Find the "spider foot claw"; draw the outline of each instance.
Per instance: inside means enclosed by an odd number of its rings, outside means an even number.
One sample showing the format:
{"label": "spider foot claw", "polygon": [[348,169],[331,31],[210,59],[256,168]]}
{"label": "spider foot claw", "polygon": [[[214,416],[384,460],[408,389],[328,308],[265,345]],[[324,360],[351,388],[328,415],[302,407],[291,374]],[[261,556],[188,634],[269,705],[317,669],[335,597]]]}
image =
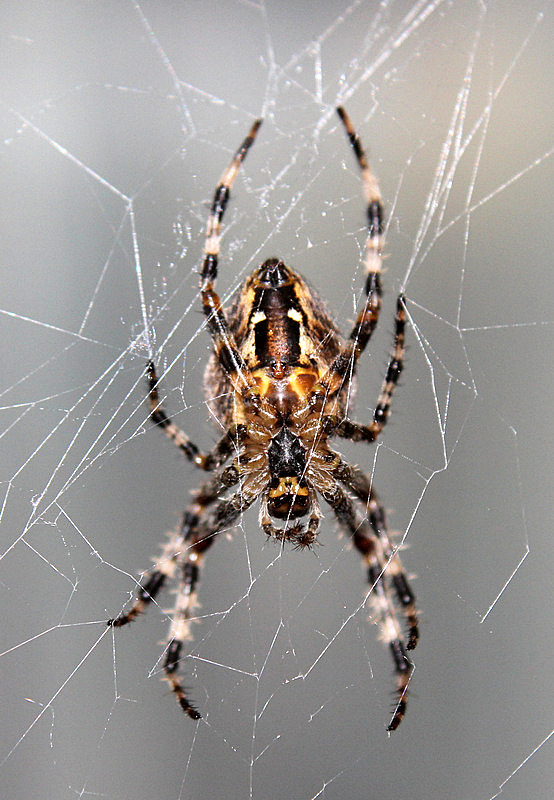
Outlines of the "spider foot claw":
{"label": "spider foot claw", "polygon": [[120,615],[114,618],[112,618],[106,621],[106,626],[114,628],[121,627],[134,620],[141,612],[140,610],[136,609],[132,609],[128,612]]}
{"label": "spider foot claw", "polygon": [[184,712],[192,719],[196,721],[202,718],[202,714],[184,698],[179,698],[179,703]]}

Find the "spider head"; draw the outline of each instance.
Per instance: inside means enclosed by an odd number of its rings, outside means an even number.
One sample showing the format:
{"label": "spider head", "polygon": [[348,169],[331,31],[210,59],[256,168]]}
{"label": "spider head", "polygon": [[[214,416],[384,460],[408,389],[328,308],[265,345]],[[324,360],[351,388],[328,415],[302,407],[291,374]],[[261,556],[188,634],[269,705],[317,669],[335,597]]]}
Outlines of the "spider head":
{"label": "spider head", "polygon": [[268,511],[271,516],[275,518],[288,520],[304,516],[308,513],[310,506],[309,490],[306,483],[293,476],[288,477],[274,478],[270,484],[268,495]]}

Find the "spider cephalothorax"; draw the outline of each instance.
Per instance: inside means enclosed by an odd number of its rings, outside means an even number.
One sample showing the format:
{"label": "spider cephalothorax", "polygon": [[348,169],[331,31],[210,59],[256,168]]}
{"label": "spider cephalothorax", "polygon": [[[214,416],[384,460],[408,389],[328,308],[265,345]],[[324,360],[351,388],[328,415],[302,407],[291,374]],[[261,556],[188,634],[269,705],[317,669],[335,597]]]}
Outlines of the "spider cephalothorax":
{"label": "spider cephalothorax", "polygon": [[[343,108],[337,108],[361,169],[369,222],[365,267],[366,301],[347,339],[343,338],[320,299],[301,276],[277,258],[269,258],[244,281],[231,308],[226,313],[215,290],[219,252],[221,223],[236,174],[262,123],[258,119],[220,179],[215,192],[207,228],[201,283],[202,304],[214,348],[205,375],[206,400],[225,433],[210,453],[202,453],[169,418],[159,403],[157,376],[153,362],[147,364],[151,418],[198,468],[212,472],[212,477],[201,485],[146,582],[141,585],[131,608],[108,623],[120,627],[137,616],[156,597],[166,580],[178,573],[179,586],[163,670],[183,710],[194,719],[201,718],[177,675],[183,642],[189,640],[201,560],[218,533],[233,526],[244,510],[259,499],[261,529],[278,542],[290,541],[301,549],[314,545],[322,516],[318,499],[321,495],[365,561],[370,589],[368,597],[393,657],[396,675],[396,706],[388,728],[393,731],[403,719],[413,665],[406,652],[417,644],[418,630],[414,599],[398,555],[389,540],[385,514],[367,475],[341,458],[329,445],[330,437],[371,442],[377,439],[388,419],[392,395],[403,366],[405,307],[403,294],[397,300],[393,349],[372,420],[367,426],[350,421],[347,412],[358,361],[378,321],[381,302],[382,211],[378,183],[371,172],[361,144]],[[396,615],[399,608],[409,628],[406,644]]]}

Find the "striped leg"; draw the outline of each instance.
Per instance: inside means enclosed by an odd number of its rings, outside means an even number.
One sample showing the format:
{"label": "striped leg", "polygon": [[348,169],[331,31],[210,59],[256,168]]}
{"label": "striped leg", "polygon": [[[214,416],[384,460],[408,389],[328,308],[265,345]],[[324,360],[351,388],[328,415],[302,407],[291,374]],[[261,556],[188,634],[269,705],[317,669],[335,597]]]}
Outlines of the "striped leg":
{"label": "striped leg", "polygon": [[134,602],[128,611],[120,613],[118,616],[107,621],[107,625],[113,627],[121,627],[132,621],[146,610],[147,605],[154,601],[168,578],[173,578],[175,571],[175,561],[182,546],[182,538],[181,531],[170,533],[170,539],[163,547],[161,556],[155,563],[155,568],[150,574],[146,582],[139,585]]}
{"label": "striped leg", "polygon": [[206,233],[205,252],[202,270],[202,286],[206,281],[215,282],[217,275],[218,258],[220,249],[221,223],[230,195],[230,191],[239,171],[241,164],[254,141],[263,120],[259,119],[254,122],[248,135],[243,141],[230,163],[221,176],[220,181],[215,191]]}
{"label": "striped leg", "polygon": [[[378,322],[382,293],[380,277],[382,260],[383,213],[378,183],[370,168],[364,149],[344,108],[339,106],[336,111],[344,125],[361,170],[365,198],[367,203],[368,229],[365,262],[366,279],[365,290],[367,298],[364,308],[360,312],[346,344],[335,358],[328,371],[314,387],[308,400],[312,406],[321,406],[338,392],[356,369],[357,361],[364,350]],[[398,298],[395,319],[395,335],[393,351],[375,411],[373,421],[368,427],[345,421],[331,426],[334,434],[357,441],[373,441],[378,437],[387,421],[393,392],[403,366],[405,318],[405,298],[401,293]]]}
{"label": "striped leg", "polygon": [[147,582],[140,586],[132,608],[106,623],[113,627],[120,627],[130,622],[143,612],[148,604],[154,600],[168,578],[172,578],[178,568],[180,575],[176,604],[174,609],[164,664],[164,673],[183,710],[193,719],[197,720],[202,716],[191,703],[177,673],[183,644],[190,639],[190,620],[193,615],[196,603],[196,587],[203,555],[213,542],[217,534],[236,520],[240,513],[253,503],[258,495],[245,493],[240,489],[229,498],[221,500],[211,509],[221,492],[239,483],[239,472],[232,464],[217,473],[198,490],[194,501],[184,514],[180,530],[172,534]]}
{"label": "striped leg", "polygon": [[381,543],[385,560],[386,575],[390,578],[395,589],[396,597],[408,624],[408,637],[407,650],[415,649],[419,637],[417,615],[414,596],[403,568],[397,549],[393,548],[389,539],[388,530],[385,511],[372,487],[368,476],[356,467],[341,461],[339,465],[333,472],[334,476],[350,489],[365,506],[368,512],[368,517],[372,530]]}
{"label": "striped leg", "polygon": [[370,600],[380,624],[384,641],[388,644],[394,663],[396,678],[396,705],[387,730],[392,731],[396,729],[404,717],[407,704],[407,692],[414,666],[407,654],[407,649],[403,641],[394,606],[385,579],[386,562],[381,542],[372,533],[367,523],[356,510],[352,499],[338,487],[329,491],[321,492],[333,510],[340,524],[350,532],[354,545],[363,557],[367,565],[367,573],[370,586]]}
{"label": "striped leg", "polygon": [[179,530],[172,533],[168,542],[163,546],[161,555],[155,562],[155,566],[145,583],[139,585],[134,602],[129,610],[108,621],[107,625],[114,627],[122,627],[144,612],[148,604],[154,601],[164,585],[167,579],[172,579],[175,574],[176,564],[182,556],[183,549],[191,534],[207,507],[215,502],[222,491],[238,483],[239,476],[235,466],[229,466],[217,473],[198,490],[195,501],[184,514],[182,523]]}
{"label": "striped leg", "polygon": [[[201,719],[201,714],[190,701],[177,673],[179,666],[182,646],[184,641],[192,638],[190,634],[190,620],[193,615],[196,602],[196,585],[198,580],[201,555],[196,550],[191,550],[186,561],[182,566],[175,608],[174,608],[169,641],[164,662],[164,675],[184,712],[193,720]],[[213,542],[213,538],[206,541],[206,548]]]}
{"label": "striped leg", "polygon": [[364,195],[367,205],[368,229],[368,237],[366,246],[365,267],[366,280],[365,291],[367,298],[364,309],[360,313],[349,338],[354,346],[353,356],[356,361],[364,350],[377,324],[381,303],[382,292],[380,278],[382,260],[383,212],[380,192],[377,180],[371,170],[363,147],[344,108],[338,106],[337,112],[345,127],[348,137],[358,161],[362,176]]}
{"label": "striped leg", "polygon": [[212,510],[204,514],[200,496],[185,515],[187,529],[184,536],[184,546],[178,557],[181,574],[175,607],[173,612],[168,644],[164,665],[165,676],[181,707],[193,720],[201,719],[201,714],[190,701],[178,673],[183,645],[192,638],[190,630],[190,626],[196,605],[196,586],[199,580],[201,563],[205,552],[212,544],[216,535],[223,529],[230,526],[247,507],[257,499],[257,494],[247,495],[241,489],[229,498],[219,501]]}
{"label": "striped leg", "polygon": [[404,295],[398,295],[395,319],[395,330],[393,347],[380,393],[374,413],[374,421],[368,426],[372,431],[374,440],[378,437],[388,420],[393,393],[403,368],[405,345],[405,328],[406,312]]}
{"label": "striped leg", "polygon": [[[373,421],[367,426],[353,422],[347,419],[340,420],[336,417],[329,417],[323,420],[328,435],[335,435],[355,442],[362,441],[372,442],[376,440],[384,428],[389,417],[393,394],[403,368],[406,312],[404,295],[399,295],[396,308],[394,342],[385,377],[373,416]],[[310,402],[325,402],[326,394],[325,379],[315,386],[311,394]],[[334,381],[330,380],[326,384],[331,387]],[[334,380],[339,380],[338,372]]]}
{"label": "striped leg", "polygon": [[255,386],[243,359],[238,350],[224,314],[219,296],[215,290],[221,234],[221,223],[230,195],[230,191],[240,168],[241,164],[254,141],[262,120],[256,120],[247,136],[235,154],[231,162],[225,170],[215,191],[207,227],[204,255],[201,277],[201,289],[203,308],[218,359],[226,372],[234,389],[240,392]]}
{"label": "striped leg", "polygon": [[350,371],[355,371],[358,360],[365,348],[378,322],[381,305],[382,292],[380,275],[382,262],[383,212],[379,187],[376,179],[371,170],[363,147],[344,108],[339,106],[336,111],[344,126],[358,162],[361,171],[364,194],[367,205],[368,231],[365,259],[365,288],[366,300],[363,308],[360,312],[346,344],[335,358],[328,371],[314,388],[312,395],[314,399],[318,395],[324,399],[337,393],[341,388]]}
{"label": "striped leg", "polygon": [[237,451],[246,432],[245,425],[232,425],[210,453],[202,453],[198,448],[180,428],[172,422],[160,404],[158,389],[159,380],[152,362],[147,363],[147,376],[150,390],[148,398],[152,421],[164,431],[168,437],[185,455],[191,461],[200,468],[206,471],[214,470],[221,466],[230,454]]}

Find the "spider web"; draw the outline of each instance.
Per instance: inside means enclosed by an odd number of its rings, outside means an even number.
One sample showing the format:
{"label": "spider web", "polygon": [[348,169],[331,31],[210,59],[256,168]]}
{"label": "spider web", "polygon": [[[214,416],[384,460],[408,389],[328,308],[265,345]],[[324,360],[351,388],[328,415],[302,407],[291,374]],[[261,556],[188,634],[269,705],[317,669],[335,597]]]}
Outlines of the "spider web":
{"label": "spider web", "polygon": [[[4,796],[44,798],[353,797],[521,798],[551,795],[551,655],[550,441],[552,192],[551,3],[406,2],[300,3],[232,1],[175,3],[3,3],[2,177],[3,327],[2,465],[0,585],[5,603],[1,658],[3,727],[0,781]],[[392,737],[385,732],[392,705],[392,664],[369,620],[360,561],[326,512],[315,554],[282,550],[264,542],[254,509],[210,551],[201,580],[199,619],[185,665],[186,683],[205,718],[197,725],[183,717],[159,679],[172,596],[115,636],[104,623],[125,605],[200,478],[147,421],[144,361],[152,353],[163,375],[163,402],[175,420],[205,449],[217,438],[200,388],[210,342],[200,312],[197,275],[209,202],[221,171],[256,115],[266,119],[234,190],[226,218],[218,289],[227,301],[260,260],[276,254],[315,284],[345,332],[355,315],[363,285],[364,211],[358,169],[333,110],[338,101],[348,109],[380,180],[388,220],[382,321],[361,364],[354,419],[369,421],[390,349],[395,294],[403,288],[410,320],[406,368],[395,396],[390,424],[376,449],[347,445],[343,454],[372,474],[414,582],[423,627],[406,719]]]}

